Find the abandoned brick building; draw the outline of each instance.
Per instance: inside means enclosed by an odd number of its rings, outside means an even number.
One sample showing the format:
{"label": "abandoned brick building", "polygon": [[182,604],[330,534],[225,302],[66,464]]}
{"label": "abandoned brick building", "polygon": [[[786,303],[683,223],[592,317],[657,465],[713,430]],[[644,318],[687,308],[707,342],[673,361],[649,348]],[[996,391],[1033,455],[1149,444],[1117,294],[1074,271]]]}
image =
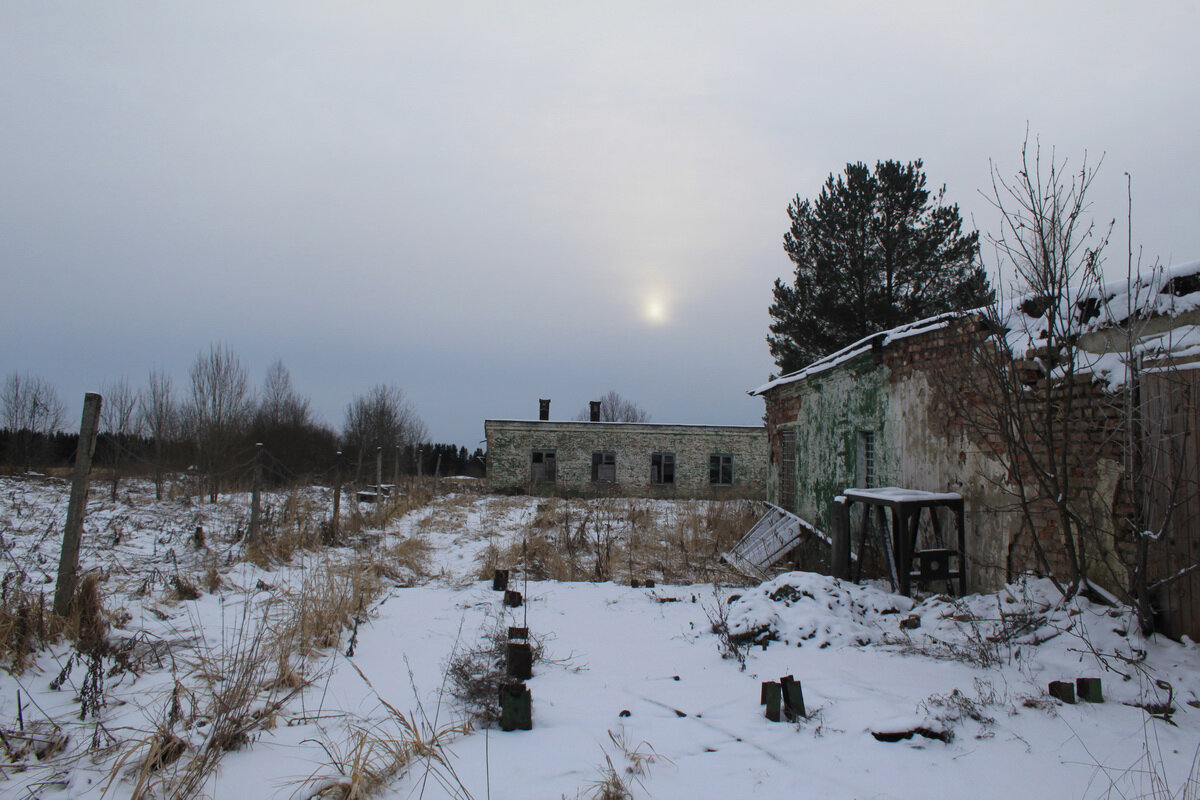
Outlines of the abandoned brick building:
{"label": "abandoned brick building", "polygon": [[488,484],[495,490],[521,490],[542,493],[591,495],[614,494],[654,497],[689,498],[763,498],[765,490],[767,463],[767,434],[762,426],[723,426],[599,421],[597,403],[592,403],[592,421],[550,421],[548,401],[543,399],[538,420],[485,420]]}
{"label": "abandoned brick building", "polygon": [[[997,431],[972,423],[977,410],[994,411],[998,399],[978,389],[981,367],[976,355],[996,340],[995,319],[975,312],[943,315],[870,336],[795,373],[781,376],[749,392],[764,399],[769,443],[768,500],[796,515],[819,535],[832,531],[834,501],[847,487],[894,487],[961,494],[965,502],[967,584],[977,590],[993,590],[1023,571],[1062,570],[1067,548],[1050,504],[1041,503],[1028,514],[1019,513],[1014,481],[1031,481],[1029,463],[1004,459]],[[1135,502],[1159,523],[1146,569],[1155,579],[1200,565],[1200,450],[1194,441],[1200,388],[1200,261],[1163,271],[1137,287],[1103,287],[1105,301],[1119,316],[1083,325],[1078,350],[1088,365],[1071,378],[1074,394],[1072,440],[1060,444],[1070,455],[1070,510],[1088,521],[1090,580],[1122,597],[1132,581],[1129,525]],[[1165,587],[1154,600],[1162,631],[1200,637],[1200,570]],[[1050,386],[1055,379],[1035,336],[1006,351],[1010,363],[1029,370],[1029,386]],[[1120,386],[1126,352],[1141,358],[1135,386]],[[1026,305],[1009,313],[1036,331],[1040,308]],[[1134,498],[1125,477],[1142,469],[1144,493]],[[1121,414],[1121,395],[1136,398],[1135,415]],[[1137,321],[1136,336],[1129,338],[1130,320]],[[1081,313],[1087,311],[1087,298],[1080,298]]]}

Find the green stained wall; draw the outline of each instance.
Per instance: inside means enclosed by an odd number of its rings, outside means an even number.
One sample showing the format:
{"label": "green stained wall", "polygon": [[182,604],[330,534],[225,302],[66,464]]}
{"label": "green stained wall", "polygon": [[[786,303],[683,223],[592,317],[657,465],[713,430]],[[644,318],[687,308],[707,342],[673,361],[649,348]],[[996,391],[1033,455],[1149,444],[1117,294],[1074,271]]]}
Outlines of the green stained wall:
{"label": "green stained wall", "polygon": [[[963,424],[950,421],[939,397],[946,370],[963,368],[955,358],[955,351],[937,338],[942,333],[935,329],[929,336],[900,338],[878,353],[867,353],[793,382],[774,387],[765,394],[768,424],[774,432],[772,459],[782,458],[779,431],[792,430],[795,434],[795,513],[820,529],[831,533],[832,499],[849,487],[858,486],[859,431],[874,431],[875,486],[894,486],[927,491],[961,493],[965,499],[969,586],[995,589],[1009,578],[1008,553],[1020,523],[1005,488],[1006,471],[989,450],[971,441]],[[772,502],[780,503],[779,469],[772,463],[768,496]]]}
{"label": "green stained wall", "polygon": [[[796,514],[828,532],[831,528],[830,519],[831,499],[848,487],[857,486],[860,431],[872,431],[875,435],[875,485],[883,486],[892,483],[893,459],[889,451],[887,426],[889,369],[876,363],[872,354],[866,354],[796,385],[794,401],[797,405],[796,421],[780,425],[781,429],[794,429],[796,433]],[[778,500],[777,490],[772,494]]]}

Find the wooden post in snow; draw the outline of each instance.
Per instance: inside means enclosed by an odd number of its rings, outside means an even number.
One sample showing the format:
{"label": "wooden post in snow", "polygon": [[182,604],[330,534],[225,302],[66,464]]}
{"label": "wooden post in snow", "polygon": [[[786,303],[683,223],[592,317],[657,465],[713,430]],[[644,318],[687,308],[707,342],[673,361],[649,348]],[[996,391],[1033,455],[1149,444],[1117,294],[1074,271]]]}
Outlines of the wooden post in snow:
{"label": "wooden post in snow", "polygon": [[382,475],[382,447],[377,445],[376,464],[376,491],[375,500],[377,505],[383,502]]}
{"label": "wooden post in snow", "polygon": [[253,466],[252,500],[251,513],[247,543],[255,546],[259,542],[261,519],[262,454],[265,446],[261,443],[257,443]]}
{"label": "wooden post in snow", "polygon": [[339,535],[340,507],[340,500],[342,489],[342,451],[338,450],[336,454],[335,479],[333,502],[332,518],[330,524],[330,540],[329,544],[337,544]]}
{"label": "wooden post in snow", "polygon": [[61,616],[67,616],[75,592],[79,550],[88,494],[90,473],[95,448],[102,398],[98,393],[85,393],[84,402],[70,497],[61,553],[54,599],[54,612]]}

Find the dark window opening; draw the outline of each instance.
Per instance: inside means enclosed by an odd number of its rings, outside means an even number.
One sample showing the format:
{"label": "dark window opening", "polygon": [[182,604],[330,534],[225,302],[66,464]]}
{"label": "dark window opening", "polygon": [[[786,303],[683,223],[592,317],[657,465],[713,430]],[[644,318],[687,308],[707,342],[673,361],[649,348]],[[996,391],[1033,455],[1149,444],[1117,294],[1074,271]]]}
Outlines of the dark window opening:
{"label": "dark window opening", "polygon": [[711,454],[709,462],[710,480],[710,484],[715,485],[731,485],[733,473],[733,458],[729,455]]}
{"label": "dark window opening", "polygon": [[591,478],[593,482],[615,482],[615,452],[611,451],[593,451],[592,458],[592,474]]}
{"label": "dark window opening", "polygon": [[556,482],[556,450],[550,449],[548,450],[533,450],[531,457],[531,481],[536,482]]}
{"label": "dark window opening", "polygon": [[652,453],[651,458],[651,482],[654,484],[675,484],[675,453]]}

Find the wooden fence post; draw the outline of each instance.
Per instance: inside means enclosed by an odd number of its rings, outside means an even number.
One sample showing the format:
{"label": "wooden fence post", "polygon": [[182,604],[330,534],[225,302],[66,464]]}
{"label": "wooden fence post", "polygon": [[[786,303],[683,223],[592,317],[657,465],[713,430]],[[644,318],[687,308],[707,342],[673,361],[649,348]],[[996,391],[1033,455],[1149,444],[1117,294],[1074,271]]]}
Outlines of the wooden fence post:
{"label": "wooden fence post", "polygon": [[94,454],[102,399],[98,393],[86,393],[85,396],[71,490],[60,558],[54,601],[54,612],[61,616],[67,616],[75,592],[78,558],[88,494],[91,465]]}
{"label": "wooden fence post", "polygon": [[261,518],[262,455],[264,447],[263,443],[257,443],[255,452],[253,470],[251,517],[249,526],[248,543],[255,546],[259,541]]}
{"label": "wooden fence post", "polygon": [[340,507],[340,501],[342,489],[342,451],[338,450],[336,454],[335,479],[335,483],[333,501],[332,518],[330,524],[330,540],[329,544],[337,544],[339,535]]}

